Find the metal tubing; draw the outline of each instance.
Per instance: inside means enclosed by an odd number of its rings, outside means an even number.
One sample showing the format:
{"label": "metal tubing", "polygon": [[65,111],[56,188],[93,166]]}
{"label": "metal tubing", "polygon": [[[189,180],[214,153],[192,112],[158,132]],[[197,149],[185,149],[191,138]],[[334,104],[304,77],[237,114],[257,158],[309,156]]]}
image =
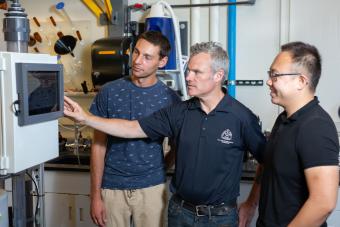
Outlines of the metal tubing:
{"label": "metal tubing", "polygon": [[[191,24],[190,22],[191,30],[191,36],[190,34],[191,45],[193,45],[200,42],[200,32],[201,28],[200,13],[200,9],[198,8],[192,8],[194,9],[190,9],[191,19],[190,17]],[[200,3],[200,0],[191,0],[191,3]]]}
{"label": "metal tubing", "polygon": [[220,6],[225,6],[230,5],[228,6],[237,5],[254,5],[256,1],[257,0],[243,1],[239,1],[237,2],[233,0],[228,2],[222,3],[215,3],[197,4],[191,4],[171,5],[172,8],[180,8],[197,7],[203,7]]}
{"label": "metal tubing", "polygon": [[30,29],[29,25],[29,21],[27,18],[27,14],[23,12],[25,11],[17,1],[14,1],[8,9],[8,12],[4,14],[6,16],[3,20],[3,26],[4,38],[7,43],[7,51],[12,52],[19,52],[28,53],[28,45]]}
{"label": "metal tubing", "polygon": [[[219,23],[220,19],[219,12],[219,7],[215,6],[208,9],[210,10],[209,15],[209,36],[209,40],[211,41],[215,41],[219,40]],[[212,4],[218,2],[218,0],[210,0],[210,4],[211,2]]]}
{"label": "metal tubing", "polygon": [[13,226],[18,227],[26,227],[26,210],[25,189],[25,172],[22,172],[12,177],[12,188],[13,218]]}
{"label": "metal tubing", "polygon": [[[228,88],[228,94],[233,97],[237,96],[236,95],[236,86],[235,82],[236,78],[236,5],[233,5],[228,7],[228,50],[230,62],[228,79],[229,83]],[[230,2],[235,2],[235,0],[230,0]]]}

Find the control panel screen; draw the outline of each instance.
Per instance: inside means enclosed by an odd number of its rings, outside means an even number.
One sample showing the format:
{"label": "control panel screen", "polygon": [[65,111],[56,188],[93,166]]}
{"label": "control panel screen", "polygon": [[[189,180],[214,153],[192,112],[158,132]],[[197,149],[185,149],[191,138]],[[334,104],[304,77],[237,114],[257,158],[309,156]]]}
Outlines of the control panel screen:
{"label": "control panel screen", "polygon": [[33,124],[40,123],[57,119],[63,116],[63,66],[59,64],[39,63],[16,63],[16,78],[19,108],[16,114],[18,117],[18,122],[19,126],[23,126]]}
{"label": "control panel screen", "polygon": [[30,116],[60,111],[60,104],[59,99],[60,95],[59,92],[60,90],[58,80],[58,72],[54,71],[28,71],[27,76],[28,83],[27,84],[28,93],[29,113]]}

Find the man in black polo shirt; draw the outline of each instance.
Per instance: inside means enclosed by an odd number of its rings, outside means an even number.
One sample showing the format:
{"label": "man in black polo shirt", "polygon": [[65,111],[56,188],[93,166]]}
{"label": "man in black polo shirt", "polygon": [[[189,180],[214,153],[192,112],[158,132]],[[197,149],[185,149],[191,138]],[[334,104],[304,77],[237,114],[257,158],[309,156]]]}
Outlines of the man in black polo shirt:
{"label": "man in black polo shirt", "polygon": [[195,98],[161,110],[150,116],[137,121],[129,121],[118,119],[105,119],[86,114],[75,102],[65,97],[65,115],[72,117],[78,121],[115,136],[131,138],[142,137],[148,137],[155,140],[165,137],[171,137],[175,139],[177,146],[175,174],[171,183],[171,190],[174,194],[170,200],[168,212],[168,223],[169,227],[186,226],[238,226],[238,216],[236,200],[239,194],[239,187],[242,169],[243,152],[249,150],[260,162],[265,142],[257,117],[247,108],[236,100],[224,93],[221,86],[228,71],[228,57],[226,51],[219,45],[213,42],[195,44],[191,49],[191,55],[188,65],[186,77],[188,93]]}
{"label": "man in black polo shirt", "polygon": [[301,42],[293,42],[282,46],[282,50],[275,59],[268,73],[269,77],[267,84],[269,86],[272,103],[282,106],[285,110],[278,117],[272,130],[264,156],[264,170],[261,187],[259,210],[258,227],[272,227],[301,226],[305,227],[320,226],[327,226],[326,219],[336,205],[339,180],[338,160],[339,144],[336,128],[331,118],[321,107],[318,100],[314,95],[321,73],[321,61],[319,53],[315,47]]}

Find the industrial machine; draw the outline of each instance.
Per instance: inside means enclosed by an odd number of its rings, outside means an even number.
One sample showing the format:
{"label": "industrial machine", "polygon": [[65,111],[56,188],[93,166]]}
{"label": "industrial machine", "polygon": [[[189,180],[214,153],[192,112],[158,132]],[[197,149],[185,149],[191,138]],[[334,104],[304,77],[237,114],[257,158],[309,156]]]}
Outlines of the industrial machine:
{"label": "industrial machine", "polygon": [[129,54],[131,47],[133,38],[129,37],[111,37],[107,38],[103,38],[95,41],[92,46],[91,50],[92,72],[92,81],[94,86],[100,86],[106,83],[115,79],[121,78],[122,76],[129,75]]}
{"label": "industrial machine", "polygon": [[16,173],[45,162],[58,156],[58,118],[63,116],[63,83],[62,66],[57,64],[57,58],[49,55],[8,52],[0,52],[0,82],[1,100],[0,104],[1,114],[0,164],[0,175]]}
{"label": "industrial machine", "polygon": [[[44,54],[27,54],[30,29],[26,13],[17,0],[13,0],[4,18],[3,23],[4,38],[7,46],[7,52],[0,52],[0,174],[1,180],[0,185],[4,187],[4,178],[12,178],[12,224],[16,227],[30,226],[34,223],[38,226],[44,226],[44,189],[43,184],[44,168],[43,163],[59,156],[58,131],[58,118],[63,116],[63,67],[57,63],[57,57]],[[37,205],[33,216],[33,203],[26,196],[26,191],[35,191]],[[0,226],[9,226],[7,214],[1,212]],[[7,199],[1,199],[0,207],[7,206]],[[33,190],[30,180],[34,181],[35,189]],[[2,192],[1,198],[7,194]],[[28,182],[26,175],[31,178]]]}

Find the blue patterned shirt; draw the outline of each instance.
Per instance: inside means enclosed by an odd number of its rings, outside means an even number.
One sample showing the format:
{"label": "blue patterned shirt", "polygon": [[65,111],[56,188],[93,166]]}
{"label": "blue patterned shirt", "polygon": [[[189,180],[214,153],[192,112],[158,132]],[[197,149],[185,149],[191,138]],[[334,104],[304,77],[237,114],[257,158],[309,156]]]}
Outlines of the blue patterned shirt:
{"label": "blue patterned shirt", "polygon": [[[105,159],[104,175],[102,181],[102,188],[111,189],[131,189],[144,188],[162,183],[166,180],[163,155],[162,140],[152,141],[149,139],[126,139],[114,137],[108,135],[107,148]],[[159,81],[156,84],[149,87],[139,87],[132,83],[129,77],[125,77],[105,84],[94,100],[90,108],[90,112],[95,115],[106,118],[116,118],[132,120],[136,120],[149,115],[156,111],[174,103],[180,102],[180,99],[175,92]]]}

